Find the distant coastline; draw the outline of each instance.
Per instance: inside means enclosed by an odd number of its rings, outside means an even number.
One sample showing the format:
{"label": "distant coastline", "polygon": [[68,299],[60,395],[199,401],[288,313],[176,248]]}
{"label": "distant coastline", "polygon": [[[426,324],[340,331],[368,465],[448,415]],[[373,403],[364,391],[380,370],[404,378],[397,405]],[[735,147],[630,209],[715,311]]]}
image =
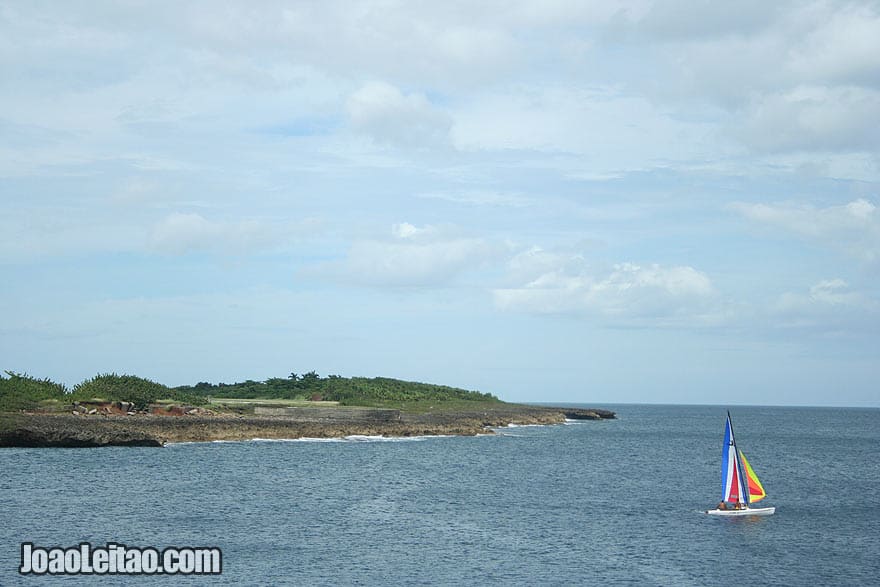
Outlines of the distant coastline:
{"label": "distant coastline", "polygon": [[56,382],[7,371],[7,377],[0,376],[0,447],[162,446],[170,442],[193,442],[222,440],[334,438],[356,435],[399,437],[433,435],[471,435],[491,433],[491,428],[517,424],[559,424],[568,419],[614,419],[616,414],[608,410],[542,406],[506,403],[489,394],[449,387],[387,378],[346,378],[332,375],[325,378],[314,373],[229,384],[201,384],[171,388],[133,375],[103,374],[83,382],[70,390]]}

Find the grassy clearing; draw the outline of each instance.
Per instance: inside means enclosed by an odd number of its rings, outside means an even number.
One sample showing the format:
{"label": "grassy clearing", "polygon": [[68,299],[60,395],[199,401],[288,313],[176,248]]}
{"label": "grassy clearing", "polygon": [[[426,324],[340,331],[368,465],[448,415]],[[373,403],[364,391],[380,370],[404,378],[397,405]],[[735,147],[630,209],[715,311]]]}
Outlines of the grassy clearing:
{"label": "grassy clearing", "polygon": [[340,402],[332,401],[313,401],[301,399],[265,398],[233,398],[211,397],[211,405],[258,405],[312,407],[319,407],[338,406]]}
{"label": "grassy clearing", "polygon": [[507,404],[498,400],[471,400],[459,399],[394,401],[390,400],[370,400],[361,402],[356,406],[346,406],[334,401],[314,401],[279,399],[213,398],[208,408],[218,410],[229,409],[235,411],[246,410],[255,406],[278,407],[337,407],[342,410],[351,407],[361,407],[381,409],[393,409],[411,413],[425,413],[464,412],[490,410]]}
{"label": "grassy clearing", "polygon": [[395,409],[410,413],[423,413],[466,412],[488,410],[508,404],[499,400],[484,400],[446,399],[442,400],[428,399],[420,400],[404,400],[400,401],[388,400],[384,401],[378,400],[359,402],[361,406],[388,409]]}

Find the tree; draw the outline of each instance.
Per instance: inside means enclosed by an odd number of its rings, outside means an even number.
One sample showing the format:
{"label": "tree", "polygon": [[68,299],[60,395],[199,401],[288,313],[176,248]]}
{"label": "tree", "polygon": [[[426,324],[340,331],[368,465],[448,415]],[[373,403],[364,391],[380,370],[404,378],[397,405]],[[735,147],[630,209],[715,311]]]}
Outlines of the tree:
{"label": "tree", "polygon": [[314,371],[310,371],[302,375],[301,381],[303,385],[306,389],[312,388],[318,384],[320,380],[320,376]]}

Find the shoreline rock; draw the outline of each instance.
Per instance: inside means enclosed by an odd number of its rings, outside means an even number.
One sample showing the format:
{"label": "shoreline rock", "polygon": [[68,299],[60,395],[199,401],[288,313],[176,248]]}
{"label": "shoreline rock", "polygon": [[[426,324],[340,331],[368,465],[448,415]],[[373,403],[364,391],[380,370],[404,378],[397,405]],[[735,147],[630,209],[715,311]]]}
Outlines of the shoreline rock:
{"label": "shoreline rock", "polygon": [[126,415],[108,414],[87,415],[26,413],[18,414],[3,414],[0,429],[0,447],[48,447],[161,446],[169,442],[192,442],[224,440],[319,438],[337,438],[356,435],[398,437],[434,435],[473,435],[491,433],[487,428],[502,427],[511,424],[561,424],[567,419],[608,419],[616,416],[607,410],[560,408],[503,404],[469,411],[432,411],[424,413],[401,412],[396,410],[360,408],[352,409],[300,408],[267,414],[242,415],[228,414],[188,414],[176,417],[147,414]]}

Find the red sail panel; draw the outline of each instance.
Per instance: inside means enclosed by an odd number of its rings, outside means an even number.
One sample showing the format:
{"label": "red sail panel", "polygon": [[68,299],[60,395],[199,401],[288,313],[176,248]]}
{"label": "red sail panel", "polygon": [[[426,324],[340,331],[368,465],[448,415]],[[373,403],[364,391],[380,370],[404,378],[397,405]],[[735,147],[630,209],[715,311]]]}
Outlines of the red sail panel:
{"label": "red sail panel", "polygon": [[739,488],[739,476],[738,467],[734,464],[732,472],[731,480],[730,491],[727,497],[727,501],[734,502],[740,501],[739,496],[740,495]]}
{"label": "red sail panel", "polygon": [[755,479],[749,477],[748,481],[748,485],[750,497],[750,501],[754,502],[764,498],[766,495],[764,491],[759,482]]}

